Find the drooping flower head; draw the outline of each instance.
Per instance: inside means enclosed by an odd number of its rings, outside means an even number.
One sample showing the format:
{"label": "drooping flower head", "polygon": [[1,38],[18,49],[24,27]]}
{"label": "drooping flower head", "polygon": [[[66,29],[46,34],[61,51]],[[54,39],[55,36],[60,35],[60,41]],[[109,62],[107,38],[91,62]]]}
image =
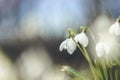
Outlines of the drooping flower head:
{"label": "drooping flower head", "polygon": [[72,38],[68,38],[62,42],[59,47],[59,50],[62,51],[64,50],[62,49],[66,49],[69,54],[73,54],[73,53],[76,49],[76,45]]}
{"label": "drooping flower head", "polygon": [[76,32],[71,29],[68,29],[68,34],[69,32],[68,37],[68,38],[61,43],[59,47],[59,50],[62,51],[64,49],[66,49],[69,54],[74,54],[72,53],[76,50],[77,46],[76,43],[80,43],[82,46],[87,47],[88,45],[88,41],[89,43],[87,35],[85,34],[86,28],[85,26],[83,29],[82,27],[82,32],[78,34],[76,34]]}
{"label": "drooping flower head", "polygon": [[78,42],[85,47],[89,46],[88,45],[88,41],[89,43],[88,38],[84,32],[80,32],[82,33],[77,34],[74,39],[75,39],[76,42]]}
{"label": "drooping flower head", "polygon": [[82,32],[76,35],[75,38],[74,38],[77,43],[79,43],[85,47],[87,47],[89,42],[87,35],[85,34],[86,30],[86,27],[82,27]]}
{"label": "drooping flower head", "polygon": [[105,43],[104,43],[100,41],[101,42],[97,43],[96,48],[95,48],[97,56],[99,57],[106,56],[107,55],[109,51],[108,48]]}
{"label": "drooping flower head", "polygon": [[119,56],[120,52],[119,53],[120,49],[120,44],[119,46],[118,41],[113,37],[115,36],[111,37],[111,35],[103,33],[99,34],[98,33],[99,37],[98,42],[95,47],[96,55],[95,53],[96,57],[96,60],[98,58],[100,60],[104,59],[102,60],[104,61],[108,64],[107,65],[111,66],[114,64],[112,63],[117,64],[120,62],[118,62],[120,55]]}
{"label": "drooping flower head", "polygon": [[73,38],[76,33],[76,32],[69,28],[68,31],[68,38],[61,43],[59,47],[59,50],[62,51],[63,49],[68,50],[66,51],[70,54],[74,54],[73,53],[76,49],[76,44],[73,39]]}
{"label": "drooping flower head", "polygon": [[110,27],[109,32],[114,35],[116,36],[120,36],[120,16],[115,23]]}

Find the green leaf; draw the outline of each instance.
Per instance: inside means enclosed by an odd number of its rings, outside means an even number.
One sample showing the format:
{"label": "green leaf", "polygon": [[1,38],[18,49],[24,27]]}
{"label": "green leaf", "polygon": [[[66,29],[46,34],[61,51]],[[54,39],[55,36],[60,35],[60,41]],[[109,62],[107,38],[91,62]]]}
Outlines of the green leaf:
{"label": "green leaf", "polygon": [[89,80],[91,79],[81,73],[68,66],[63,66],[61,70],[64,71],[69,74],[73,76],[79,80]]}

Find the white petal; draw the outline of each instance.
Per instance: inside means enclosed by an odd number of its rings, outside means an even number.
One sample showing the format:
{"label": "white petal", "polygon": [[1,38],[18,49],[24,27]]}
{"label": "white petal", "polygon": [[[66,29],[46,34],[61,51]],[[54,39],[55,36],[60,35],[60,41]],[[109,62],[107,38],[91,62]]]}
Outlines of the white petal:
{"label": "white petal", "polygon": [[87,47],[89,42],[88,39],[88,38],[84,32],[82,32],[79,34],[78,35],[79,39],[78,37],[78,42],[85,47]]}
{"label": "white petal", "polygon": [[114,29],[114,32],[116,36],[119,36],[120,34],[120,26],[116,26]]}
{"label": "white petal", "polygon": [[109,31],[112,35],[114,32],[114,25],[112,25],[109,30]]}
{"label": "white petal", "polygon": [[71,37],[67,42],[67,51],[69,54],[73,54],[73,53],[76,49],[76,44],[75,43],[72,39]]}
{"label": "white petal", "polygon": [[109,53],[109,47],[108,46],[104,44],[105,52],[107,56]]}
{"label": "white petal", "polygon": [[117,23],[116,23],[112,24],[113,25],[109,28],[109,32],[112,34],[114,34],[114,27],[115,27]]}
{"label": "white petal", "polygon": [[116,22],[110,27],[109,32],[112,34],[118,36],[120,36],[120,26],[118,22]]}
{"label": "white petal", "polygon": [[74,39],[77,43],[79,40],[80,34],[77,34]]}
{"label": "white petal", "polygon": [[96,46],[96,52],[98,57],[105,56],[107,55],[108,57],[109,50],[108,46],[102,42],[99,42]]}
{"label": "white petal", "polygon": [[67,45],[66,44],[68,40],[67,38],[66,40],[65,40],[61,43],[59,47],[59,51],[62,51],[64,48],[65,50]]}
{"label": "white petal", "polygon": [[101,56],[105,55],[105,51],[104,44],[101,42],[99,42],[96,46],[96,53],[98,57],[103,57]]}

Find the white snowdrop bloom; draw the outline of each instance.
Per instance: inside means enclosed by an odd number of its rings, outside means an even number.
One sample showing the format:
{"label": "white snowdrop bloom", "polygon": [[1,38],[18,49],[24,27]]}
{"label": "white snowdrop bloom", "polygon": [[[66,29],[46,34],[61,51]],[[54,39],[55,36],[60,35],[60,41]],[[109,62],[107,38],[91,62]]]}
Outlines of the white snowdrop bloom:
{"label": "white snowdrop bloom", "polygon": [[75,39],[76,42],[78,42],[85,47],[87,47],[89,42],[87,35],[83,32],[82,32],[78,34],[77,34],[74,39]]}
{"label": "white snowdrop bloom", "polygon": [[73,54],[73,53],[76,49],[76,45],[72,38],[69,38],[65,40],[60,44],[59,49],[61,51],[64,49],[66,49],[69,54]]}
{"label": "white snowdrop bloom", "polygon": [[109,50],[107,46],[105,46],[107,45],[102,42],[98,42],[100,43],[97,43],[95,50],[96,48],[96,53],[98,57],[101,57],[105,55],[106,56],[109,52]]}
{"label": "white snowdrop bloom", "polygon": [[119,22],[116,22],[110,27],[109,32],[112,34],[118,36],[120,36],[120,26]]}

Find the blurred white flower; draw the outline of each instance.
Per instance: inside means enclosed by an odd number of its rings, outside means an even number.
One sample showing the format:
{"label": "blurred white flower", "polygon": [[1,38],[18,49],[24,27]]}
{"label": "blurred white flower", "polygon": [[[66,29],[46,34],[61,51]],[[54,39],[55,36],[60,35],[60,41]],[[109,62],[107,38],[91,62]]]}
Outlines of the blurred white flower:
{"label": "blurred white flower", "polygon": [[83,32],[82,32],[78,34],[77,34],[74,39],[75,39],[76,42],[78,42],[85,47],[87,47],[89,42],[87,35]]}
{"label": "blurred white flower", "polygon": [[96,47],[95,50],[96,48],[96,53],[98,57],[106,56],[108,54],[109,50],[107,46],[107,45],[100,41],[101,42],[97,43]]}
{"label": "blurred white flower", "polygon": [[6,56],[4,52],[0,49],[0,80],[18,80],[17,77],[18,79],[17,75],[18,76],[16,71],[16,67],[11,61],[9,58],[9,57]]}
{"label": "blurred white flower", "polygon": [[59,49],[61,51],[64,49],[66,49],[69,54],[73,54],[73,53],[76,49],[76,45],[72,38],[69,38],[65,40],[60,44]]}
{"label": "blurred white flower", "polygon": [[[52,69],[53,65],[51,59],[48,54],[49,54],[45,48],[43,48],[43,46],[41,47],[31,47],[29,48],[24,51],[23,51],[22,55],[18,58],[17,63],[17,65],[18,69],[17,67],[20,77],[21,75],[22,80],[44,80],[42,79],[41,78],[41,77],[46,75],[45,72],[48,72]],[[11,80],[13,79],[9,79],[7,80]]]}
{"label": "blurred white flower", "polygon": [[114,35],[119,36],[120,36],[120,25],[118,21],[116,22],[110,27],[109,32]]}

